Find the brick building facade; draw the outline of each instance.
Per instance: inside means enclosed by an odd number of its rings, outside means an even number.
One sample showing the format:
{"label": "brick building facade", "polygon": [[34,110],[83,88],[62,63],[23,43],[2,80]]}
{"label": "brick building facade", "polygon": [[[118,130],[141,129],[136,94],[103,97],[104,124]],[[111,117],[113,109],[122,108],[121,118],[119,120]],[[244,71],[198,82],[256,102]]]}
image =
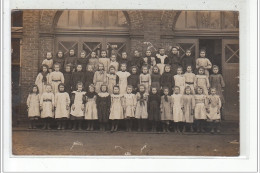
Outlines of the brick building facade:
{"label": "brick building facade", "polygon": [[[13,64],[13,69],[19,65],[19,85],[17,85],[19,92],[19,117],[26,115],[25,104],[29,89],[34,83],[36,77],[39,71],[40,64],[44,58],[44,54],[48,51],[52,51],[54,55],[57,50],[63,47],[65,51],[74,45],[72,48],[77,48],[76,53],[90,46],[99,41],[103,49],[113,45],[117,48],[122,47],[131,55],[135,49],[144,52],[151,44],[154,48],[154,51],[160,47],[165,47],[168,51],[172,45],[178,45],[180,48],[180,55],[183,55],[184,48],[192,48],[194,57],[197,57],[200,48],[206,48],[213,61],[221,67],[227,86],[225,94],[229,104],[226,111],[233,119],[238,119],[238,95],[237,91],[238,79],[236,78],[238,75],[239,53],[238,38],[239,34],[238,21],[238,13],[234,12],[202,12],[176,11],[138,11],[134,10],[128,11],[108,12],[104,16],[118,25],[118,28],[107,22],[102,23],[102,12],[91,12],[92,16],[90,20],[85,11],[77,11],[37,10],[24,10],[22,13],[22,26],[12,26],[12,44],[14,53],[18,53],[17,46],[13,45],[15,38],[21,41],[15,44],[20,44],[18,56]],[[89,27],[85,24],[87,20],[93,23],[93,27]],[[119,26],[120,20],[124,22],[124,26]],[[95,19],[99,21],[99,25],[95,25]],[[230,100],[228,93],[234,95]],[[117,21],[113,19],[117,14]],[[99,15],[99,18],[94,18]]]}

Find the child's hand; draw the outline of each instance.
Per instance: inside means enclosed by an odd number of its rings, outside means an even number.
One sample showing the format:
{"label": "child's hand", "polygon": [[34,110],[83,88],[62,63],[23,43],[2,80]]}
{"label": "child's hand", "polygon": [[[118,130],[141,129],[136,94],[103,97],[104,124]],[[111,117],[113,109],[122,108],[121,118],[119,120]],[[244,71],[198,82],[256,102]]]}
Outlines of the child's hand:
{"label": "child's hand", "polygon": [[75,105],[73,103],[72,108],[73,112],[75,109]]}
{"label": "child's hand", "polygon": [[82,104],[81,109],[83,112],[84,108],[84,104]]}

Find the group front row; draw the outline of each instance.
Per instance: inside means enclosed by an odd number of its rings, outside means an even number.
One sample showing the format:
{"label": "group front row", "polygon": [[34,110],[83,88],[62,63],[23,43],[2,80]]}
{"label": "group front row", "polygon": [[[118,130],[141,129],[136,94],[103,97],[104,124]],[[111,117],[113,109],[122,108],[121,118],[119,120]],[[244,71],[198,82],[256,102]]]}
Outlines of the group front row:
{"label": "group front row", "polygon": [[[197,132],[203,132],[206,126],[210,127],[210,133],[220,132],[221,108],[222,103],[219,95],[216,94],[216,88],[210,88],[209,95],[205,94],[204,88],[199,86],[195,88],[196,92],[192,93],[193,88],[186,86],[181,94],[181,88],[175,84],[174,89],[167,87],[162,87],[162,94],[157,87],[152,85],[148,94],[147,89],[145,84],[138,85],[138,91],[135,95],[133,92],[134,88],[132,85],[126,85],[126,94],[121,94],[120,89],[120,85],[114,85],[112,89],[112,94],[108,93],[108,85],[101,84],[97,89],[93,84],[89,84],[88,91],[84,91],[84,86],[82,82],[78,82],[75,89],[70,95],[65,90],[65,86],[62,82],[58,86],[58,92],[54,94],[52,90],[54,86],[46,84],[45,92],[40,95],[38,86],[34,85],[31,92],[28,97],[27,101],[28,111],[28,116],[30,120],[30,124],[29,128],[35,128],[36,121],[41,118],[44,122],[43,129],[50,129],[50,123],[55,119],[58,124],[58,129],[65,129],[68,124],[72,125],[72,130],[82,130],[82,123],[87,122],[87,130],[94,131],[94,125],[97,120],[101,131],[105,131],[111,121],[111,132],[117,131],[119,122],[123,120],[126,122],[126,131],[133,131],[133,120],[138,121],[138,131],[148,131],[147,124],[149,120],[152,125],[152,131],[157,131],[159,122],[163,123],[163,132],[169,132],[169,127],[170,123],[174,123],[174,131],[177,133],[185,132],[187,127],[193,132],[193,127],[196,127]],[[170,95],[171,91],[174,94]]]}

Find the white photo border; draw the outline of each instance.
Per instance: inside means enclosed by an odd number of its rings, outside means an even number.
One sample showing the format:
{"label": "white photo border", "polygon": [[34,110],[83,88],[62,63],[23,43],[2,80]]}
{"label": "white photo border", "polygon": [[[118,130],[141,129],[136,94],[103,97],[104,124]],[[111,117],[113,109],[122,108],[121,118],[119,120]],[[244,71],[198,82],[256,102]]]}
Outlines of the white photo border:
{"label": "white photo border", "polygon": [[[3,24],[1,23],[2,32],[1,33],[1,51],[1,90],[1,130],[2,134],[1,139],[2,167],[4,172],[45,172],[49,171],[54,172],[122,172],[186,172],[258,172],[258,146],[259,142],[258,129],[258,101],[256,93],[258,84],[257,76],[258,72],[258,56],[256,56],[256,51],[258,47],[257,41],[258,37],[258,1],[256,0],[159,0],[83,0],[5,0],[1,3]],[[222,10],[239,11],[240,18],[239,22],[240,42],[240,115],[240,157],[198,157],[176,156],[84,156],[16,156],[12,155],[11,94],[11,9],[121,9],[132,10],[136,9],[163,10]]]}

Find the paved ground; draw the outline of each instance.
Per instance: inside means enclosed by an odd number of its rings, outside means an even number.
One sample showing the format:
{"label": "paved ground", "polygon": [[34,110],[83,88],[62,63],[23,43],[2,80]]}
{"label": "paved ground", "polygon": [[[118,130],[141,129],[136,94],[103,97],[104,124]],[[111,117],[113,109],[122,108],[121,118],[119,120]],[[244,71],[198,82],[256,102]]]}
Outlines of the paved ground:
{"label": "paved ground", "polygon": [[188,156],[188,155],[195,156],[239,156],[239,132],[237,123],[223,123],[222,131],[221,134],[213,135],[206,133],[202,134],[196,133],[187,133],[182,135],[176,134],[172,132],[168,133],[152,133],[148,132],[144,133],[119,131],[115,133],[94,131],[94,132],[78,131],[64,130],[66,131],[48,130],[28,130],[23,127],[19,127],[13,128],[13,134],[12,138],[13,144],[13,154],[18,155],[131,155],[170,155],[181,156],[179,155]]}

